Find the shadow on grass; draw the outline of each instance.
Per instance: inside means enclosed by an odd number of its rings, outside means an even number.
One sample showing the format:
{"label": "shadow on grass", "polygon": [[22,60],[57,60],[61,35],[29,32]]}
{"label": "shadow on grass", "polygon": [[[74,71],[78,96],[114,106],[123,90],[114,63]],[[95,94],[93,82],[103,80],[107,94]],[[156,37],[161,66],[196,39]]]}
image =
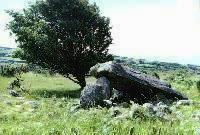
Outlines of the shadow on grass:
{"label": "shadow on grass", "polygon": [[71,90],[62,89],[56,90],[51,90],[43,89],[45,90],[39,89],[41,90],[36,90],[32,92],[31,91],[31,95],[38,97],[49,98],[53,97],[60,98],[66,97],[73,98],[79,98],[81,93],[81,89]]}

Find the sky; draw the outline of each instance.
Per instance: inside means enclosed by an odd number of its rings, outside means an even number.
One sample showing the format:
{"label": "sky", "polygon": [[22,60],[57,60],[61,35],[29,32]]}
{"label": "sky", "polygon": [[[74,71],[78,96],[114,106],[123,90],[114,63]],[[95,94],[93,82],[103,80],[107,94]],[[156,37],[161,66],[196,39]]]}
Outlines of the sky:
{"label": "sky", "polygon": [[[110,18],[111,20],[113,43],[110,48],[110,53],[117,55],[132,57],[137,58],[144,58],[150,60],[156,60],[170,62],[176,62],[184,64],[196,64],[200,65],[200,0],[122,0],[90,0],[91,2],[95,2],[100,8],[102,15]],[[5,24],[11,19],[4,12],[5,9],[21,9],[24,7],[26,7],[29,0],[0,0],[0,44],[6,45],[10,47],[16,47],[16,43],[14,42],[13,37],[9,37],[9,32],[4,30],[5,28]]]}

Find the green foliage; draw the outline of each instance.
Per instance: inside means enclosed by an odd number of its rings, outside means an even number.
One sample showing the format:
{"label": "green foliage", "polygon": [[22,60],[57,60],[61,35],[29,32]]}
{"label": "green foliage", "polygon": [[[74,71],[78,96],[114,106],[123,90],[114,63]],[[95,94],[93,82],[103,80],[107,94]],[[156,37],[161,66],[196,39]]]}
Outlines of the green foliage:
{"label": "green foliage", "polygon": [[13,77],[17,74],[20,74],[24,72],[24,73],[28,72],[28,67],[25,65],[21,64],[17,65],[11,64],[9,65],[0,65],[0,76]]}
{"label": "green foliage", "polygon": [[159,74],[155,72],[154,71],[153,75],[155,78],[160,79]]}
{"label": "green foliage", "polygon": [[12,52],[12,58],[23,58],[24,54],[23,50],[19,48],[18,48]]}
{"label": "green foliage", "polygon": [[200,80],[196,82],[197,88],[200,93]]}
{"label": "green foliage", "polygon": [[110,20],[105,17],[100,15],[99,9],[95,4],[91,4],[86,0],[48,0],[44,1],[39,1],[23,10],[23,12],[8,11],[9,15],[14,18],[7,26],[15,36],[21,50],[15,51],[15,56],[19,57],[29,63],[33,63],[43,67],[59,73],[68,77],[71,73],[78,81],[73,80],[83,87],[85,86],[85,76],[88,72],[91,66],[92,66],[99,62],[104,62],[112,60],[112,56],[108,54],[108,48],[112,41],[111,35]]}

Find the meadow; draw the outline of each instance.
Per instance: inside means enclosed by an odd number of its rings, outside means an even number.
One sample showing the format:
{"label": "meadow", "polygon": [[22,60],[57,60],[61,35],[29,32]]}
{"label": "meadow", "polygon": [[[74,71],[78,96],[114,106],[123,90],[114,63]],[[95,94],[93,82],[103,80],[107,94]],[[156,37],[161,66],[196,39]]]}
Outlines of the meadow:
{"label": "meadow", "polygon": [[[138,113],[134,115],[132,114],[134,103],[129,109],[119,105],[119,106],[109,108],[97,107],[86,110],[76,107],[79,103],[80,87],[69,80],[59,75],[39,74],[31,72],[22,74],[22,85],[26,88],[28,92],[23,94],[23,97],[11,97],[8,93],[6,89],[10,81],[16,78],[14,77],[0,77],[0,130],[0,134],[5,135],[20,135],[24,134],[31,135],[29,134],[60,135],[127,135],[131,134],[142,135],[157,135],[155,134],[170,135],[181,134],[185,135],[200,134],[200,118],[193,115],[200,112],[200,95],[196,85],[199,75],[195,74],[189,74],[188,72],[174,71],[167,72],[158,72],[160,78],[167,81],[172,84],[172,86],[186,95],[195,102],[194,104],[176,107],[175,103],[171,106],[174,110],[167,118],[151,117],[146,116],[143,112]],[[87,78],[87,83],[91,83],[96,80],[93,78]],[[116,111],[121,113],[116,115]]]}

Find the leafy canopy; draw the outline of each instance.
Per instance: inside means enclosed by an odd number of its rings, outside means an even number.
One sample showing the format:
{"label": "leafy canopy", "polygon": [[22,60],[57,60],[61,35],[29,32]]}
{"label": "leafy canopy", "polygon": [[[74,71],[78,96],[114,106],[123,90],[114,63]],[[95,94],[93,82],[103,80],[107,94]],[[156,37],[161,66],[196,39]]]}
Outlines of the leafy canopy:
{"label": "leafy canopy", "polygon": [[109,18],[102,16],[99,9],[96,4],[91,4],[86,0],[47,0],[43,1],[38,1],[22,11],[23,12],[8,11],[9,15],[12,16],[13,20],[9,22],[7,26],[16,37],[16,42],[18,43],[18,47],[22,50],[16,52],[17,56],[25,60],[29,63],[33,63],[49,69],[53,71],[57,72],[70,78],[69,75],[73,75],[77,81],[73,80],[79,84],[83,87],[85,86],[85,76],[88,72],[91,66],[95,65],[97,63],[112,60],[112,56],[108,54],[108,47],[112,42],[110,22]]}

